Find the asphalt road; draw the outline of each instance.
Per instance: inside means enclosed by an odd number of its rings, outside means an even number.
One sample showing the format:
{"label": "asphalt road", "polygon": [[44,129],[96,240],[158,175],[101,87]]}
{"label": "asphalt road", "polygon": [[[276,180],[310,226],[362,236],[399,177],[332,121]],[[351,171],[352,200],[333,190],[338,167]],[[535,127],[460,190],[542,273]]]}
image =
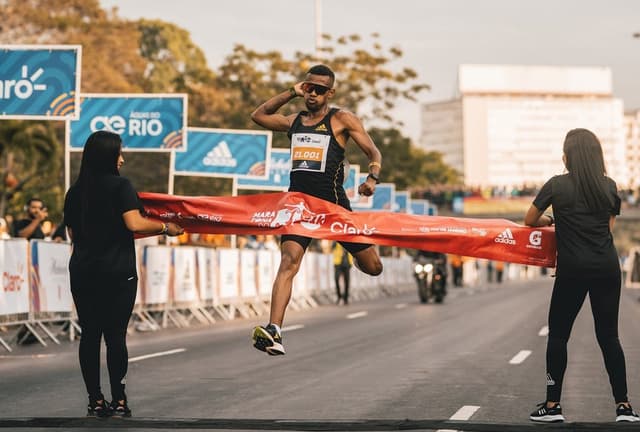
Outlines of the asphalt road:
{"label": "asphalt road", "polygon": [[[130,365],[127,390],[134,418],[125,421],[84,419],[86,398],[77,360],[77,341],[53,347],[26,346],[0,356],[0,430],[94,429],[179,430],[217,429],[252,430],[444,430],[508,431],[529,430],[635,430],[638,426],[613,424],[615,409],[601,355],[595,339],[590,309],[587,301],[575,325],[569,347],[569,365],[564,383],[563,410],[569,424],[549,426],[531,424],[527,416],[545,396],[545,328],[552,278],[526,282],[517,282],[474,288],[451,288],[444,305],[421,305],[413,294],[345,306],[326,306],[301,312],[288,312],[284,330],[285,356],[273,358],[250,347],[250,329],[263,321],[239,320],[191,329],[170,329],[152,333],[137,333],[129,337]],[[627,360],[629,396],[640,407],[640,291],[623,290],[619,330]],[[108,395],[106,366],[103,371],[103,387]]]}

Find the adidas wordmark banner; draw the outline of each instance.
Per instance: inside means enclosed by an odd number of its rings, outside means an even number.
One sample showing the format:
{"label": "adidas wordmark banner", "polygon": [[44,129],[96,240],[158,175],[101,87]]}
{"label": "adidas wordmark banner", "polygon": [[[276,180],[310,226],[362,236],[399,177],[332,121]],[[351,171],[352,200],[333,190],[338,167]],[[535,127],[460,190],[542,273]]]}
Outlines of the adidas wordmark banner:
{"label": "adidas wordmark banner", "polygon": [[556,252],[554,230],[550,228],[529,228],[504,219],[478,219],[415,215],[387,212],[350,212],[335,204],[298,192],[282,192],[232,197],[185,197],[152,193],[141,193],[140,197],[149,216],[155,218],[180,224],[187,232],[202,233],[247,234],[295,234],[315,238],[387,245],[434,251],[530,265],[554,267]]}
{"label": "adidas wordmark banner", "polygon": [[81,45],[0,45],[0,119],[34,119],[61,120],[76,119],[78,115],[78,96],[80,88]]}

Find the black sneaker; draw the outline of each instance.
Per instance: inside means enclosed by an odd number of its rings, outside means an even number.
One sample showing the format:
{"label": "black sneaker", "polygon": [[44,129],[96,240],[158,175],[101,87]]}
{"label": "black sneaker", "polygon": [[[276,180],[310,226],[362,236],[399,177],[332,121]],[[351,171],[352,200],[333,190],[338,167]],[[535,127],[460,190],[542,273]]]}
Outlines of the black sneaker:
{"label": "black sneaker", "polygon": [[280,333],[279,334],[273,325],[269,324],[268,326],[258,326],[254,328],[252,336],[253,346],[260,351],[266,352],[270,355],[284,355],[285,351],[282,342],[282,337]]}
{"label": "black sneaker", "polygon": [[548,408],[545,401],[537,405],[537,409],[530,414],[530,420],[538,422],[563,422],[565,419],[562,413],[562,409],[559,403],[556,403],[552,408]]}
{"label": "black sneaker", "polygon": [[89,403],[87,407],[87,417],[91,417],[102,418],[109,417],[111,414],[109,403],[103,398],[99,400],[95,400],[89,397]]}
{"label": "black sneaker", "polygon": [[111,410],[111,416],[116,418],[131,417],[132,413],[128,405],[125,397],[124,401],[115,401],[117,400],[112,401],[110,408]]}
{"label": "black sneaker", "polygon": [[640,421],[640,417],[638,415],[633,409],[630,404],[626,407],[624,403],[617,404],[616,413],[616,422],[636,422]]}

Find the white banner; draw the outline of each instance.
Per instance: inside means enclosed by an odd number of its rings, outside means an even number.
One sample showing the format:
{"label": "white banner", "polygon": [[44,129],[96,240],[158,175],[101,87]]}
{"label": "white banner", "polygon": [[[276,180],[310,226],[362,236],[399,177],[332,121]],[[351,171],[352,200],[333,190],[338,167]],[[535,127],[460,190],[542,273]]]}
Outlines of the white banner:
{"label": "white banner", "polygon": [[258,291],[256,279],[257,257],[256,251],[248,249],[244,249],[240,251],[240,288],[241,296],[247,298],[255,297],[258,295]]}
{"label": "white banner", "polygon": [[71,251],[70,245],[65,243],[57,243],[42,241],[31,241],[31,263],[34,276],[31,281],[36,286],[32,286],[33,300],[33,312],[71,312],[73,307],[73,301],[70,288],[70,281],[68,267]]}
{"label": "white banner", "polygon": [[173,249],[174,273],[173,283],[174,293],[173,302],[192,302],[198,300],[197,276],[196,265],[196,252],[194,247],[181,246]]}
{"label": "white banner", "polygon": [[143,263],[145,276],[144,280],[145,304],[159,304],[168,303],[169,299],[169,287],[171,279],[172,259],[172,248],[164,246],[146,246],[144,254],[144,261]]}
{"label": "white banner", "polygon": [[273,284],[277,270],[273,264],[273,251],[269,250],[257,250],[258,264],[258,293],[263,296],[270,296]]}
{"label": "white banner", "polygon": [[219,287],[219,296],[221,300],[225,300],[237,298],[239,297],[239,273],[239,249],[226,249],[222,248],[218,249]]}
{"label": "white banner", "polygon": [[28,242],[23,239],[0,240],[0,271],[2,271],[2,289],[0,292],[0,315],[6,315],[24,313],[29,313],[29,289],[28,258]]}
{"label": "white banner", "polygon": [[198,283],[199,295],[201,300],[212,300],[216,298],[217,278],[217,264],[216,249],[201,247],[196,248],[196,260],[198,275]]}

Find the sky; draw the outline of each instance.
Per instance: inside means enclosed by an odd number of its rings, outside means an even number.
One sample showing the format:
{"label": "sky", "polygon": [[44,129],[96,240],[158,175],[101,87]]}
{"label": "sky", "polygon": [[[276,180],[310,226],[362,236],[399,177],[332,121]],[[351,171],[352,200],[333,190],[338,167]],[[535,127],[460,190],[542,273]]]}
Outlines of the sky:
{"label": "sky", "polygon": [[[640,108],[640,39],[632,36],[640,30],[640,0],[319,0],[321,7],[321,31],[336,37],[356,33],[366,39],[373,33],[379,33],[379,42],[386,47],[400,47],[405,54],[392,64],[394,68],[411,67],[418,73],[419,81],[431,85],[431,91],[419,97],[420,103],[451,99],[455,96],[458,66],[462,64],[495,64],[611,67],[612,72],[614,96],[622,99],[626,111]],[[242,44],[257,51],[278,50],[290,56],[296,51],[314,52],[316,31],[315,0],[147,0],[99,0],[103,8],[117,7],[120,17],[132,19],[159,19],[173,23],[189,31],[193,40],[205,53],[209,66],[215,71],[232,51],[234,44]],[[405,123],[404,134],[417,141],[421,132],[419,103],[404,102],[392,113]]]}

